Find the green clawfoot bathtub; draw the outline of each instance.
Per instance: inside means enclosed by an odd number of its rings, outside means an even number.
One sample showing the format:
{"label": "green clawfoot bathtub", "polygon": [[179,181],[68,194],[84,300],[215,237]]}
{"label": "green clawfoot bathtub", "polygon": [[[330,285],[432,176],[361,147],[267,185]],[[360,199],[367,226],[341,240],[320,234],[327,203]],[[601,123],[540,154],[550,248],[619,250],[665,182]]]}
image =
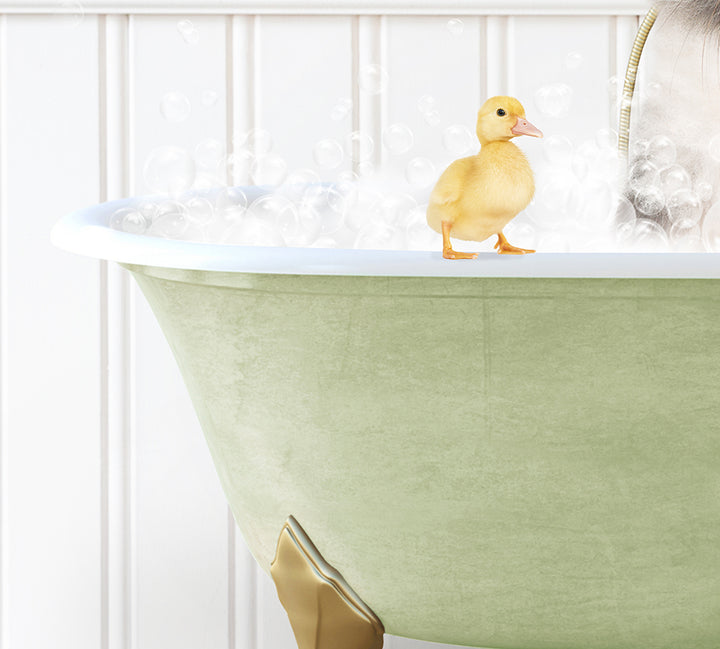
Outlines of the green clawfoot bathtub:
{"label": "green clawfoot bathtub", "polygon": [[[113,231],[105,226],[108,215],[123,204],[118,202],[71,214],[55,229],[55,243],[72,251],[118,260],[134,274],[169,340],[198,413],[224,489],[247,544],[261,566],[269,572],[285,522],[292,515],[327,564],[390,634],[475,647],[525,649],[718,649],[720,639],[720,261],[710,254],[539,254],[517,259],[488,255],[473,262],[447,262],[437,253],[244,248],[153,239]],[[316,633],[316,647],[360,646],[322,641],[323,632]]]}

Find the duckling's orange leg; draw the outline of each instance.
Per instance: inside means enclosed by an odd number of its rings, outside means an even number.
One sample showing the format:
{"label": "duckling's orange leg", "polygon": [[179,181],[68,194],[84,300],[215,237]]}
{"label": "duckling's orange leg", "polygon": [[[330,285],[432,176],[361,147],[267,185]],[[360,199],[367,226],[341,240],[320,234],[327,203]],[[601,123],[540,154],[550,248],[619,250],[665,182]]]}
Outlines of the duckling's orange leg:
{"label": "duckling's orange leg", "polygon": [[443,249],[443,257],[447,259],[470,259],[477,258],[477,253],[467,253],[455,251],[452,248],[450,240],[450,231],[452,224],[447,221],[442,221]]}
{"label": "duckling's orange leg", "polygon": [[497,249],[499,254],[515,254],[517,255],[530,253],[534,253],[535,250],[516,247],[509,244],[502,232],[497,233],[498,240],[493,248]]}

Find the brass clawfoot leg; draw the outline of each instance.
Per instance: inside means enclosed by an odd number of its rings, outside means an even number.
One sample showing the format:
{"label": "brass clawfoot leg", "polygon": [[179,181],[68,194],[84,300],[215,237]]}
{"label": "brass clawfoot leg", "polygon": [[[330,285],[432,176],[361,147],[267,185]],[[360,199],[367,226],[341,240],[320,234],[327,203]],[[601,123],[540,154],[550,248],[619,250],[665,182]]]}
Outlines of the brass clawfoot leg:
{"label": "brass clawfoot leg", "polygon": [[299,649],[381,649],[383,645],[384,626],[368,606],[358,597],[339,573],[325,561],[297,521],[291,515],[286,522],[281,531],[274,560],[271,564],[271,575],[275,583],[279,598],[288,615]]}

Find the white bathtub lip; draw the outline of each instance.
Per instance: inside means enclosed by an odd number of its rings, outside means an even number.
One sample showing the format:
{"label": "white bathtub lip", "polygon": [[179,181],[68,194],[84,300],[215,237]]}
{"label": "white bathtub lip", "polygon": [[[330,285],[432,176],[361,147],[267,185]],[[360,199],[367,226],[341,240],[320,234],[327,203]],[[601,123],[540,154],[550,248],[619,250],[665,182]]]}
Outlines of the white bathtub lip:
{"label": "white bathtub lip", "polygon": [[170,240],[126,233],[112,229],[107,224],[108,216],[121,207],[129,204],[133,199],[125,199],[92,206],[66,215],[52,228],[51,239],[54,245],[69,252],[127,264],[194,270],[253,273],[283,274],[430,277],[490,277],[645,278],[677,278],[720,279],[720,254],[710,253],[541,253],[523,256],[503,256],[492,253],[481,253],[477,259],[452,261],[443,259],[440,252],[335,249],[243,246]]}

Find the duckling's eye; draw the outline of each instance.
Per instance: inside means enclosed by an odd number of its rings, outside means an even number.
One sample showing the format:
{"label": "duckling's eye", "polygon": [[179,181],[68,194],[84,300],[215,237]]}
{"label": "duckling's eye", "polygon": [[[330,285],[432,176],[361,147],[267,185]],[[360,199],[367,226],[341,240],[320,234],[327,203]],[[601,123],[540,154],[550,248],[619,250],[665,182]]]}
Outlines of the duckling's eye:
{"label": "duckling's eye", "polygon": [[504,109],[500,108],[498,110],[497,108],[496,114],[501,117],[505,116],[506,115],[506,111]]}

